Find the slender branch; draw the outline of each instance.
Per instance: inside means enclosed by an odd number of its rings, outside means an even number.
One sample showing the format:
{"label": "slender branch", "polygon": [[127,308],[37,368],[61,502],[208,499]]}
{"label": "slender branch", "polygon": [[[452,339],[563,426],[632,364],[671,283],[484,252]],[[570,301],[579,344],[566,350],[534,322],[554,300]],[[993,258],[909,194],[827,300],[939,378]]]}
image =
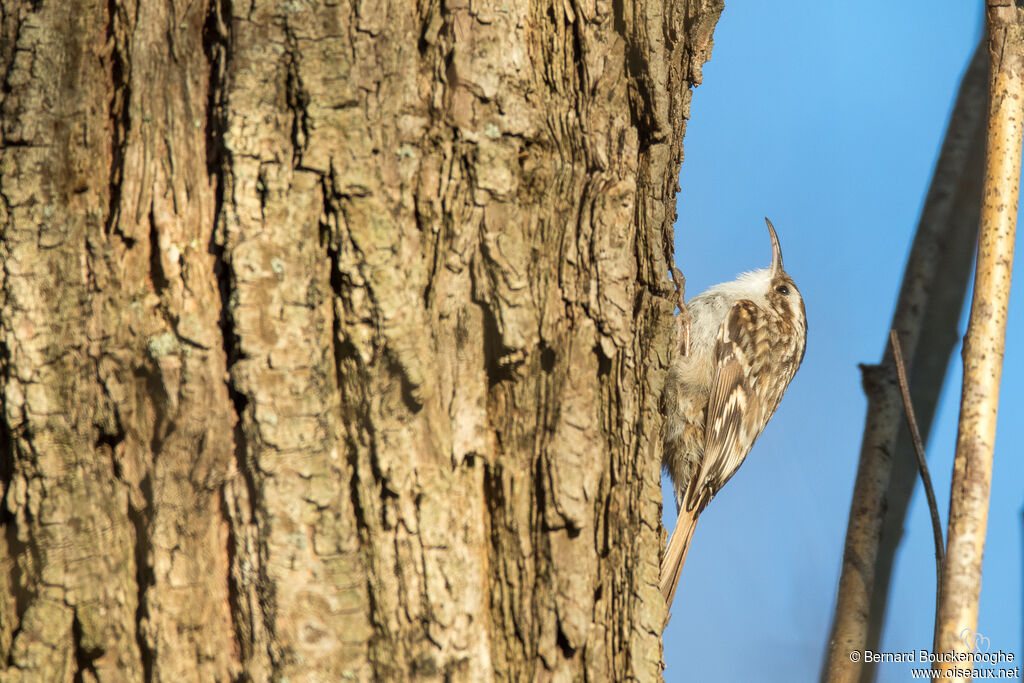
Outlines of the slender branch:
{"label": "slender branch", "polygon": [[[922,482],[925,491],[932,524],[935,550],[936,572],[936,605],[935,624],[938,624],[938,609],[942,570],[945,556],[943,536],[936,498],[926,461],[924,445],[918,427],[915,415],[898,335],[895,330],[890,330],[890,337],[907,423],[911,436]],[[933,649],[938,645],[938,631],[936,627],[933,637]]]}
{"label": "slender branch", "polygon": [[[935,277],[930,284],[921,325],[919,349],[912,354],[905,348],[905,357],[915,415],[926,448],[939,399],[954,352],[959,352],[964,336],[959,324],[973,271],[980,219],[982,183],[983,179],[988,91],[988,54],[986,41],[980,40],[963,76],[947,131],[920,218],[921,226],[937,222],[947,225]],[[885,506],[869,607],[867,636],[864,648],[879,652],[897,549],[902,540],[911,498],[919,475],[908,429],[902,427],[898,432],[890,479],[885,494]],[[861,670],[860,683],[873,683],[878,663],[864,663]],[[895,325],[904,335],[906,329]]]}
{"label": "slender branch", "polygon": [[[984,131],[985,73],[983,56],[974,60],[964,75],[907,262],[891,327],[899,331],[914,387],[914,401],[925,416],[925,436],[952,345],[959,337],[955,328],[966,285],[972,254],[969,247],[959,248],[960,241],[975,242],[967,235],[976,228],[980,192],[971,169],[982,164],[974,159],[979,131]],[[847,683],[870,680],[872,665],[851,661],[851,652],[877,648],[880,616],[884,611],[891,555],[881,556],[886,549],[882,535],[890,500],[895,454],[902,440],[900,398],[890,346],[887,342],[881,363],[861,366],[868,408],[857,475],[853,493],[835,612],[821,677],[823,681]]]}
{"label": "slender branch", "polygon": [[[975,282],[971,313],[963,351],[964,374],[956,455],[954,462],[948,525],[948,552],[942,575],[939,614],[940,642],[936,654],[969,652],[969,645],[958,636],[965,628],[976,632],[983,554],[987,524],[997,414],[1018,208],[1018,196],[1024,126],[1024,11],[1008,0],[987,0],[986,7],[990,64],[990,96],[984,191]],[[964,668],[955,662],[938,662],[933,666],[944,680],[969,680],[956,674]]]}
{"label": "slender branch", "polygon": [[924,445],[919,431],[911,399],[903,357],[898,336],[895,330],[890,330],[890,335],[901,393],[908,427],[910,431],[922,481],[925,490],[933,528],[937,575],[937,580],[941,574],[941,567],[944,560],[944,545],[940,519],[935,495],[925,457]]}

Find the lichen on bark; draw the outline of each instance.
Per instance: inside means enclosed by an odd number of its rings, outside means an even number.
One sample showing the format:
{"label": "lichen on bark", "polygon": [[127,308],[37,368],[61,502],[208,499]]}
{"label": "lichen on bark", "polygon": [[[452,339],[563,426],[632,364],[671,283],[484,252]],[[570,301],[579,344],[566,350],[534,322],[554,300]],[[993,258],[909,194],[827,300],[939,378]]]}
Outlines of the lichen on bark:
{"label": "lichen on bark", "polygon": [[660,632],[665,610],[657,590],[661,529],[657,400],[667,363],[672,317],[672,225],[690,84],[698,82],[722,2],[343,2],[88,0],[59,3],[23,1],[0,10],[0,55],[7,74],[0,111],[0,390],[4,408],[0,473],[0,678],[274,680],[317,674],[331,679],[651,679],[660,675]]}

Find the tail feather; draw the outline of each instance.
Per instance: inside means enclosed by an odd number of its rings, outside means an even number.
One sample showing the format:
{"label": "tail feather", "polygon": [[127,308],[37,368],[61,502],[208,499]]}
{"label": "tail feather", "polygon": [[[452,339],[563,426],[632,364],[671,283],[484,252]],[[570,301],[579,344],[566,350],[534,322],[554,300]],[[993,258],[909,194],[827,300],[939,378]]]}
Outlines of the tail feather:
{"label": "tail feather", "polygon": [[668,607],[671,606],[688,550],[695,528],[700,508],[695,508],[691,511],[687,511],[685,506],[680,506],[678,519],[667,546],[661,568],[659,587]]}

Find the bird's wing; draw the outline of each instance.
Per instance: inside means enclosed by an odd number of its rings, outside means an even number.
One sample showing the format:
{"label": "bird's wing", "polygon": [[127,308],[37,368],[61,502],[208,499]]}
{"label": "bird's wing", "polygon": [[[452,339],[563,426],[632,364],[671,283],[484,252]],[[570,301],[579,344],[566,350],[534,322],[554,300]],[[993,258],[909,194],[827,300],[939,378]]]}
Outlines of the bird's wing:
{"label": "bird's wing", "polygon": [[751,370],[757,346],[758,316],[764,315],[752,301],[740,300],[732,308],[720,328],[715,348],[715,373],[708,406],[704,454],[698,471],[689,484],[686,505],[687,510],[701,510],[736,471],[746,456],[762,428],[763,408],[759,397],[751,384]]}

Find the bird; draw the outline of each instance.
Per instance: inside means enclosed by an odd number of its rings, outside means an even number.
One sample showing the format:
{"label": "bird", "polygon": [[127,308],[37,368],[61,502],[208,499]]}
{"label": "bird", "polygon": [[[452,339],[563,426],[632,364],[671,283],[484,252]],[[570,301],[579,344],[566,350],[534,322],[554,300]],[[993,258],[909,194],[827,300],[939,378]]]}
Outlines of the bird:
{"label": "bird", "polygon": [[737,471],[775,411],[804,357],[807,328],[805,305],[799,289],[784,268],[780,243],[772,222],[765,218],[771,242],[772,256],[770,267],[743,273],[734,280],[716,285],[687,301],[676,323],[682,326],[688,317],[688,328],[667,373],[662,398],[664,420],[662,464],[673,482],[678,519],[663,557],[659,589],[670,608],[698,517],[715,495]]}

